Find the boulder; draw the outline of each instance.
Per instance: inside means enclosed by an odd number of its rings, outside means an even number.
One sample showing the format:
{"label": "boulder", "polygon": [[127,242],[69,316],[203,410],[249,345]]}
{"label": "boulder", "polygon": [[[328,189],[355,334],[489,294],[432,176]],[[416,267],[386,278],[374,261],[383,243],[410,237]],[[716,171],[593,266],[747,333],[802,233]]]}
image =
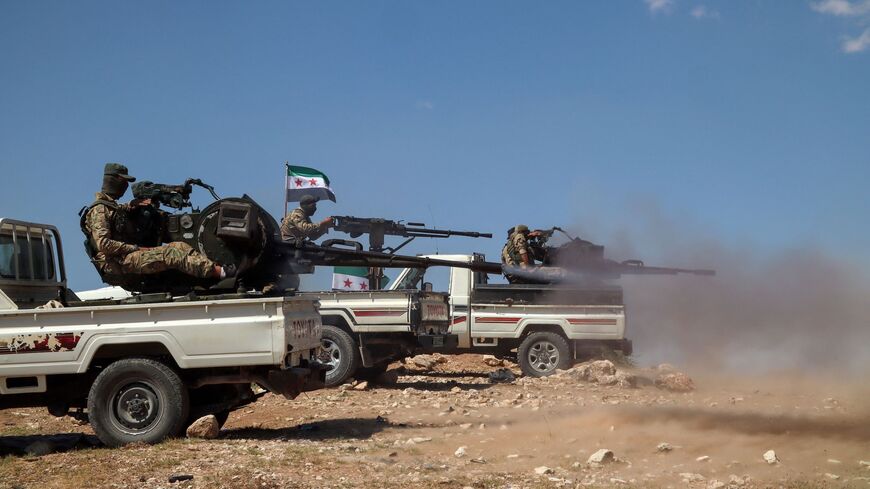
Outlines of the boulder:
{"label": "boulder", "polygon": [[220,430],[220,424],[214,415],[208,415],[200,418],[195,421],[187,428],[186,432],[187,438],[192,438],[213,439],[217,438]]}
{"label": "boulder", "polygon": [[601,465],[609,463],[614,461],[615,459],[614,453],[610,450],[606,449],[600,449],[591,455],[587,460],[587,464],[596,464]]}
{"label": "boulder", "polygon": [[778,464],[779,460],[774,450],[769,450],[763,454],[763,458],[768,464],[773,465]]}
{"label": "boulder", "polygon": [[695,389],[694,383],[690,377],[680,372],[660,374],[654,381],[655,386],[661,389],[673,392],[689,392]]}
{"label": "boulder", "polygon": [[535,474],[540,475],[547,475],[552,474],[555,472],[552,468],[545,466],[539,466],[534,469]]}
{"label": "boulder", "polygon": [[493,355],[487,355],[483,355],[483,361],[487,366],[496,367],[504,367],[504,361],[498,358]]}

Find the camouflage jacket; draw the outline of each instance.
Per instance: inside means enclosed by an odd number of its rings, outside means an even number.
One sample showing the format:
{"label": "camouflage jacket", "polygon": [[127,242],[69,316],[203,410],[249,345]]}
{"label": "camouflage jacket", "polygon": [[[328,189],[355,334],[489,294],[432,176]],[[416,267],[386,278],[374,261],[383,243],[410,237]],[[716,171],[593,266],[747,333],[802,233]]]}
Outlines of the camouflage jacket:
{"label": "camouflage jacket", "polygon": [[515,232],[511,234],[502,251],[502,261],[504,264],[513,266],[522,265],[522,261],[521,254],[529,254],[527,238],[524,234]]}
{"label": "camouflage jacket", "polygon": [[301,208],[295,208],[283,221],[281,227],[281,237],[286,240],[289,239],[302,240],[307,239],[311,240],[316,239],[323,235],[327,231],[317,224],[314,224]]}
{"label": "camouflage jacket", "polygon": [[[120,232],[119,228],[124,225],[118,213],[125,213],[128,206],[116,203],[115,199],[104,193],[100,192],[95,194],[95,202],[86,213],[84,226],[90,242],[96,253],[93,259],[101,269],[108,263],[118,263],[126,255],[136,250],[137,246],[118,240]],[[100,201],[116,204],[116,206],[109,205]]]}

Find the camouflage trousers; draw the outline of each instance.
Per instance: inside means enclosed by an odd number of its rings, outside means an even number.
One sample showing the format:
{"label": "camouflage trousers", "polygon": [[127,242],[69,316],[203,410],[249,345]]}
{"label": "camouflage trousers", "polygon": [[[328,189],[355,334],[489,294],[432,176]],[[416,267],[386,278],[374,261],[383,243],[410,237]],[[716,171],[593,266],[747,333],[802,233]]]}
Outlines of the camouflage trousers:
{"label": "camouflage trousers", "polygon": [[210,260],[187,244],[182,242],[172,242],[157,247],[135,251],[124,256],[121,265],[122,272],[130,274],[154,274],[169,270],[177,270],[188,275],[200,278],[207,278],[214,277],[215,262]]}

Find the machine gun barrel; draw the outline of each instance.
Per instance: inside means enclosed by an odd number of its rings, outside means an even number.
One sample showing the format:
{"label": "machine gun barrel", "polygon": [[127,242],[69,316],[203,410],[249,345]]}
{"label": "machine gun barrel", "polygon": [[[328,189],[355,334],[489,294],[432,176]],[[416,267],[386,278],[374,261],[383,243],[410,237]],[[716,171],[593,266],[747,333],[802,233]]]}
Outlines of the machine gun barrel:
{"label": "machine gun barrel", "polygon": [[645,274],[654,275],[671,275],[688,274],[700,276],[716,276],[715,270],[709,269],[692,269],[654,266],[646,266],[641,260],[627,260],[622,262],[611,262],[610,267],[619,274],[636,274],[641,275]]}
{"label": "machine gun barrel", "polygon": [[[491,238],[493,234],[470,231],[458,231],[446,229],[438,229],[426,228],[425,224],[417,222],[403,223],[396,221],[380,218],[362,218],[351,216],[332,216],[334,229],[346,233],[355,239],[365,233],[369,235],[369,250],[376,252],[387,251],[393,254],[417,237],[440,238],[447,238],[453,236],[460,236],[478,238]],[[384,239],[386,235],[408,238],[396,247],[384,247]]]}
{"label": "machine gun barrel", "polygon": [[[502,267],[501,263],[484,262],[468,263],[434,258],[402,255],[362,250],[358,243],[339,240],[332,240],[325,246],[309,242],[287,243],[290,247],[295,248],[296,257],[306,261],[315,266],[354,266],[384,268],[425,268],[436,266],[456,267],[469,269],[480,272],[502,274]],[[338,248],[335,243],[354,247],[352,248]]]}

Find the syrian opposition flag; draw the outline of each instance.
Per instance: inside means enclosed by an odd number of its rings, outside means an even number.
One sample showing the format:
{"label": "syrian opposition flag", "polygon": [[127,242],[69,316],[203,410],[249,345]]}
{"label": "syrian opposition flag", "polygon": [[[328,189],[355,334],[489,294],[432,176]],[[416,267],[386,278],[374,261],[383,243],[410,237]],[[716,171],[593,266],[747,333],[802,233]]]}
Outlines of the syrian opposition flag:
{"label": "syrian opposition flag", "polygon": [[294,166],[287,164],[287,179],[286,183],[287,193],[286,200],[289,202],[298,202],[304,195],[311,195],[320,199],[327,199],[336,202],[335,194],[330,186],[330,182],[327,176],[318,170],[311,168],[299,166]]}
{"label": "syrian opposition flag", "polygon": [[369,290],[370,284],[368,276],[369,269],[365,267],[334,267],[332,286],[332,290],[353,290],[357,291],[362,290]]}

